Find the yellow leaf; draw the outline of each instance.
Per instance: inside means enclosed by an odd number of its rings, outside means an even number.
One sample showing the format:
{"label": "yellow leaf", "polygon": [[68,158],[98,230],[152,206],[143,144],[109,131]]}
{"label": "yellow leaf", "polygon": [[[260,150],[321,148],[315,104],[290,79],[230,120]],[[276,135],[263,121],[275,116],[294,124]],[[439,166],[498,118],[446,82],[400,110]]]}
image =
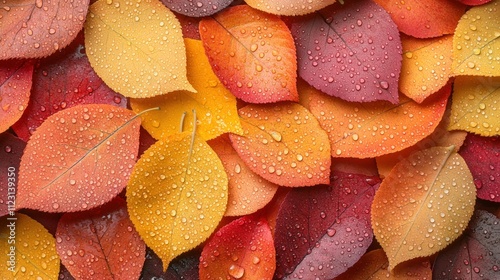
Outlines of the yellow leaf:
{"label": "yellow leaf", "polygon": [[463,158],[454,151],[454,146],[449,147],[435,147],[414,153],[394,167],[389,174],[382,182],[376,194],[371,208],[372,218],[372,225],[376,238],[386,253],[389,260],[389,269],[393,269],[402,262],[419,257],[429,256],[444,248],[456,239],[466,228],[474,210],[476,191],[472,176]]}
{"label": "yellow leaf", "polygon": [[188,78],[194,87],[199,92],[195,93],[184,91],[177,91],[165,95],[144,99],[130,99],[130,105],[135,112],[140,112],[146,109],[159,106],[160,110],[150,112],[143,115],[143,126],[154,138],[159,139],[168,135],[174,134],[180,132],[180,119],[184,112],[187,113],[184,121],[185,125],[184,130],[192,130],[193,117],[192,110],[196,109],[198,120],[197,131],[202,138],[206,140],[212,139],[226,132],[230,132],[238,134],[242,134],[242,129],[237,110],[236,103],[236,99],[222,84],[212,70],[200,40],[185,39],[187,58]]}
{"label": "yellow leaf", "polygon": [[499,4],[500,0],[494,0],[486,4],[478,6],[472,8],[464,14],[457,25],[453,39],[453,62],[452,67],[454,75],[500,76],[500,68],[499,64],[500,60],[500,9]]}
{"label": "yellow leaf", "polygon": [[60,264],[60,259],[56,252],[55,239],[42,225],[28,216],[21,214],[16,214],[16,217],[8,216],[1,218],[0,223],[0,258],[1,266],[0,271],[1,279],[20,279],[24,280],[37,279],[58,279]]}
{"label": "yellow leaf", "polygon": [[135,166],[130,180],[127,187],[127,199],[129,215],[137,230],[148,246],[162,259],[165,270],[173,258],[197,246],[209,237],[222,218],[226,208],[228,197],[228,179],[221,162],[213,150],[197,134],[193,141],[191,133],[186,132],[172,135],[167,138],[160,140],[146,150]]}
{"label": "yellow leaf", "polygon": [[174,14],[169,10],[158,0],[148,0],[144,1],[136,0],[129,1],[119,0],[99,0],[90,6],[85,26],[85,45],[87,49],[87,55],[94,70],[104,81],[112,89],[128,97],[144,98],[164,94],[176,90],[182,90],[195,91],[186,78],[186,56],[181,27]]}
{"label": "yellow leaf", "polygon": [[500,135],[500,109],[497,104],[500,104],[500,77],[491,78],[481,77],[473,77],[461,76],[456,78],[454,86],[454,91],[452,95],[452,112],[449,130],[463,130],[485,136],[491,136]]}
{"label": "yellow leaf", "polygon": [[280,15],[289,15],[287,16],[302,15],[312,13],[336,2],[335,0],[317,0],[313,1],[309,0],[282,0],[278,1],[274,0],[246,0],[245,2],[250,6],[254,8],[268,13]]}
{"label": "yellow leaf", "polygon": [[399,82],[401,92],[412,99],[419,103],[432,94],[435,93],[447,83],[451,74],[453,36],[447,35],[439,38],[423,39],[419,39],[408,36],[401,36],[403,51],[403,57],[401,74]]}

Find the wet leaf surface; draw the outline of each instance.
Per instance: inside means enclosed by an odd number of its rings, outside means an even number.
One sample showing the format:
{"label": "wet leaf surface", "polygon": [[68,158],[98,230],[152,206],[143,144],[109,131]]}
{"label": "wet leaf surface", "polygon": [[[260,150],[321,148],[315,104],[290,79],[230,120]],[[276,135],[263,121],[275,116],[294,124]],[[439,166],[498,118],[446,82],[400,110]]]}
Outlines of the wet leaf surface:
{"label": "wet leaf surface", "polygon": [[278,1],[270,0],[246,0],[245,2],[252,7],[259,10],[272,14],[292,16],[295,15],[302,15],[312,13],[321,9],[336,2],[335,0],[319,0],[315,1],[303,0],[282,0]]}
{"label": "wet leaf surface", "polygon": [[15,204],[15,195],[17,187],[17,180],[21,158],[26,145],[26,143],[9,132],[0,133],[0,158],[2,159],[0,162],[0,217],[10,214],[14,214]]}
{"label": "wet leaf surface", "polygon": [[196,250],[192,250],[179,256],[172,261],[166,271],[163,270],[162,261],[151,249],[147,248],[146,251],[146,258],[140,280],[156,280],[162,279],[175,280],[199,280],[198,272],[199,270],[199,262],[200,252]]}
{"label": "wet leaf surface", "polygon": [[161,0],[162,3],[171,10],[178,13],[191,17],[203,17],[212,15],[222,10],[232,3],[234,0],[196,0],[198,1],[190,0]]}

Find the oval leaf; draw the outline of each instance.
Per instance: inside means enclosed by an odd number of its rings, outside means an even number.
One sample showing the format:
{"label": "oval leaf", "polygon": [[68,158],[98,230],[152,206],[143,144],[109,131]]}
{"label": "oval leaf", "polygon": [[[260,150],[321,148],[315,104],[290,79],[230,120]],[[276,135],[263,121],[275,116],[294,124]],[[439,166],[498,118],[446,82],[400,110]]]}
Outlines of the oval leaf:
{"label": "oval leaf", "polygon": [[312,13],[329,5],[335,3],[335,0],[317,0],[313,1],[309,0],[278,0],[280,1],[272,0],[246,0],[245,2],[249,5],[254,8],[268,13],[280,15],[285,15],[289,16],[302,15]]}
{"label": "oval leaf", "polygon": [[6,215],[14,216],[16,192],[17,188],[17,182],[18,172],[22,154],[26,144],[22,140],[7,132],[0,134],[0,158],[2,159],[0,162],[0,217]]}
{"label": "oval leaf", "polygon": [[35,58],[47,56],[59,50],[67,45],[77,36],[78,32],[82,29],[89,6],[89,0],[77,1],[64,1],[60,0],[46,1],[39,0],[35,1],[31,0],[7,0],[2,2],[3,7],[0,11],[0,59],[19,58]]}
{"label": "oval leaf", "polygon": [[28,280],[35,279],[58,279],[60,263],[60,259],[56,252],[55,239],[42,225],[28,216],[23,214],[16,214],[15,218],[11,216],[0,218],[0,261],[2,265],[0,272],[3,279],[24,279]]}
{"label": "oval leaf", "polygon": [[128,216],[125,199],[118,198],[104,206],[90,211],[64,214],[59,221],[56,234],[56,248],[63,264],[75,278],[80,279],[92,278],[99,279],[138,279],[144,263],[146,246],[140,238]]}
{"label": "oval leaf", "polygon": [[17,207],[35,209],[48,212],[69,212],[89,209],[104,204],[120,193],[125,186],[137,157],[138,152],[140,120],[132,111],[110,105],[98,104],[76,106],[56,113],[48,118],[32,135],[21,160],[17,201]]}
{"label": "oval leaf", "polygon": [[401,68],[401,44],[399,34],[395,24],[387,13],[376,4],[369,0],[350,1],[343,5],[336,4],[311,16],[299,19],[294,22],[291,29],[296,42],[299,76],[316,88],[332,96],[336,96],[348,101],[365,102],[377,100],[387,100],[393,103],[398,103],[398,81]]}
{"label": "oval leaf", "polygon": [[365,105],[344,101],[337,98],[327,96],[311,88],[305,88],[304,92],[310,95],[310,110],[315,115],[323,129],[327,131],[331,145],[332,157],[344,157],[369,158],[399,151],[413,145],[433,132],[443,116],[451,89],[450,84],[431,97],[419,104],[408,98],[402,96],[400,104],[396,105],[381,101]]}
{"label": "oval leaf", "polygon": [[188,78],[191,83],[198,92],[194,93],[186,91],[178,91],[165,95],[144,99],[131,99],[131,107],[137,113],[152,107],[159,106],[160,110],[152,111],[143,115],[143,126],[154,138],[159,139],[178,132],[181,130],[181,125],[180,120],[183,114],[187,113],[184,120],[183,128],[186,130],[192,130],[193,117],[192,110],[195,109],[198,117],[197,133],[205,140],[213,139],[223,133],[230,132],[238,134],[242,133],[240,121],[238,116],[235,97],[222,85],[217,77],[213,72],[203,49],[201,41],[189,39],[185,39],[187,55]]}
{"label": "oval leaf", "polygon": [[265,219],[254,216],[246,216],[236,220],[221,228],[207,243],[204,247],[200,259],[200,265],[199,272],[200,280],[217,279],[239,279],[243,277],[246,279],[272,279],[276,264],[274,244],[270,228]]}
{"label": "oval leaf", "polygon": [[244,132],[243,136],[229,134],[234,148],[250,169],[267,180],[281,186],[297,187],[304,186],[311,186],[329,182],[329,178],[331,161],[328,137],[312,114],[306,109],[297,103],[281,103],[274,105],[249,105],[239,110]]}
{"label": "oval leaf", "polygon": [[199,0],[195,1],[177,0],[161,0],[162,3],[171,10],[178,13],[191,17],[200,17],[209,16],[218,12],[230,5],[234,0]]}
{"label": "oval leaf", "polygon": [[226,10],[210,18],[203,19],[200,23],[200,34],[208,57],[214,71],[225,86],[238,98],[251,103],[268,103],[280,101],[298,101],[298,95],[296,85],[296,52],[292,36],[286,25],[279,17],[261,12],[244,5],[239,5]]}
{"label": "oval leaf", "polygon": [[458,237],[465,229],[473,213],[476,195],[476,191],[471,174],[464,160],[454,151],[453,147],[435,147],[414,153],[394,167],[390,173],[384,180],[376,194],[372,206],[372,224],[376,238],[386,253],[389,260],[389,270],[393,269],[402,262],[419,257],[423,257],[431,255],[446,247]]}
{"label": "oval leaf", "polygon": [[494,0],[487,4],[471,8],[460,20],[456,28],[453,41],[453,62],[452,67],[454,75],[500,76],[500,68],[498,64],[498,58],[500,54],[500,1]]}
{"label": "oval leaf", "polygon": [[179,21],[175,18],[174,14],[158,1],[149,1],[99,0],[90,6],[90,10],[85,23],[85,44],[90,63],[99,76],[114,90],[128,97],[144,98],[164,94],[177,90],[195,91],[188,81],[186,75],[186,59],[185,48]]}
{"label": "oval leaf", "polygon": [[228,195],[228,180],[222,164],[217,156],[209,146],[198,135],[193,139],[190,133],[175,134],[157,142],[146,151],[134,167],[133,173],[127,187],[127,197],[128,209],[131,219],[137,230],[148,246],[162,259],[164,271],[175,257],[197,246],[208,238],[222,218],[226,208]]}
{"label": "oval leaf", "polygon": [[455,79],[454,90],[452,97],[452,112],[449,130],[463,130],[485,136],[491,136],[500,135],[500,111],[498,107],[500,103],[500,77],[493,78],[460,76]]}

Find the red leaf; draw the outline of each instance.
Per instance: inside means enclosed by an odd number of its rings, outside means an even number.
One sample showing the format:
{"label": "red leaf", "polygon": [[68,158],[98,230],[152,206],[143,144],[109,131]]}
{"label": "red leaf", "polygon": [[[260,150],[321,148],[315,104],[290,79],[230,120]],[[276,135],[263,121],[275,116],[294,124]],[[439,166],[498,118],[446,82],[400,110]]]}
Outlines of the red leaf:
{"label": "red leaf", "polygon": [[9,214],[14,217],[15,199],[15,195],[17,187],[17,179],[21,156],[26,145],[26,143],[18,138],[9,133],[5,132],[5,133],[0,134],[0,207],[0,217]]}
{"label": "red leaf", "polygon": [[48,56],[69,44],[77,35],[82,28],[85,20],[89,5],[89,0],[77,1],[68,1],[56,0],[50,1],[34,0],[6,0],[2,2],[2,9],[0,9],[0,59],[19,58],[35,58]]}
{"label": "red leaf", "polygon": [[433,279],[447,280],[448,279],[468,279],[472,280],[493,279],[500,279],[500,220],[492,214],[486,211],[478,210],[472,218],[466,231],[463,236],[438,254],[433,267]]}
{"label": "red leaf", "polygon": [[466,5],[472,6],[476,6],[480,5],[485,4],[491,1],[492,0],[455,0],[462,3]]}
{"label": "red leaf", "polygon": [[166,271],[163,271],[163,264],[161,259],[148,247],[146,250],[146,258],[140,280],[147,280],[160,279],[171,280],[198,280],[199,278],[198,272],[199,268],[199,262],[200,252],[194,250],[186,252],[173,260]]}
{"label": "red leaf", "polygon": [[140,238],[128,216],[125,200],[118,198],[102,207],[85,212],[67,213],[60,219],[56,234],[56,248],[63,264],[76,279],[138,279],[145,259],[145,244]]}
{"label": "red leaf", "polygon": [[484,137],[473,134],[469,134],[466,139],[463,146],[459,152],[466,162],[473,176],[477,191],[477,196],[482,199],[496,202],[500,202],[500,137]]}
{"label": "red leaf", "polygon": [[396,26],[388,14],[376,4],[369,0],[347,1],[345,5],[336,4],[326,8],[311,16],[302,18],[294,22],[291,29],[296,42],[299,75],[311,85],[329,95],[339,97],[348,101],[367,102],[377,100],[387,100],[393,103],[398,103],[398,80],[401,69],[402,49],[399,33]]}
{"label": "red leaf", "polygon": [[33,86],[29,104],[25,112],[18,122],[13,125],[13,129],[20,138],[27,141],[35,129],[49,116],[61,110],[81,104],[92,104],[97,103],[114,105],[120,107],[126,107],[127,100],[121,95],[113,91],[107,86],[103,82],[92,69],[85,53],[85,47],[81,44],[75,44],[74,49],[69,50],[68,53],[61,57],[51,57],[41,60],[35,68],[33,76]]}
{"label": "red leaf", "polygon": [[162,3],[171,10],[178,13],[191,17],[200,17],[209,16],[214,14],[220,11],[230,5],[234,0],[199,0],[195,1],[191,0],[161,0]]}
{"label": "red leaf", "polygon": [[276,276],[281,279],[285,276],[289,279],[332,279],[354,264],[365,252],[372,241],[373,237],[370,221],[370,206],[381,179],[376,177],[354,174],[335,172],[330,186],[320,186],[313,188],[294,189],[289,192],[281,206],[276,223],[275,238],[275,244],[277,255],[277,261]]}
{"label": "red leaf", "polygon": [[33,66],[33,61],[10,60],[8,61],[3,61],[0,65],[0,133],[5,131],[20,118],[27,107],[30,96],[30,90],[32,86]]}
{"label": "red leaf", "polygon": [[221,228],[208,242],[204,247],[200,259],[200,265],[199,274],[201,280],[216,279],[239,279],[243,277],[246,279],[271,279],[274,272],[276,263],[274,245],[271,231],[265,219],[254,216],[245,216],[236,220]]}

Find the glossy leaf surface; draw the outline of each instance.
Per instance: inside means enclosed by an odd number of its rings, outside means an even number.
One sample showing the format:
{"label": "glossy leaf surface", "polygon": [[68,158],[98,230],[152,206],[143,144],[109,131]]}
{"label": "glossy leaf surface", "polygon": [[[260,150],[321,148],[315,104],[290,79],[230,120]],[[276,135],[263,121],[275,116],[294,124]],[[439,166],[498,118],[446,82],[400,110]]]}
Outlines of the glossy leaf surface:
{"label": "glossy leaf surface", "polygon": [[161,0],[162,3],[171,10],[178,13],[191,17],[200,17],[209,16],[218,12],[225,8],[233,2],[233,0],[199,0],[195,1],[191,0]]}
{"label": "glossy leaf surface", "polygon": [[272,0],[246,0],[245,2],[252,7],[259,10],[272,14],[292,16],[297,15],[302,15],[312,13],[336,2],[334,0],[319,0],[315,1],[303,0],[278,0],[280,1]]}

